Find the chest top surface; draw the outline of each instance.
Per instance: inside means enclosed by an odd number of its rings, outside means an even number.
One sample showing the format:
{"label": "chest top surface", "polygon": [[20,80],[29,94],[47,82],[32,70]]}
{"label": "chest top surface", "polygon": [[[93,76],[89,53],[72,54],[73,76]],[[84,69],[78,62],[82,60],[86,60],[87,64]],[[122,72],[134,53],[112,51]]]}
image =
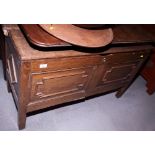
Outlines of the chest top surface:
{"label": "chest top surface", "polygon": [[[3,29],[8,31],[10,39],[21,58],[21,59],[25,60],[30,59],[51,58],[68,57],[91,55],[100,53],[98,54],[116,53],[130,51],[134,51],[153,48],[151,44],[155,40],[150,34],[146,33],[142,27],[138,25],[122,25],[113,28],[114,38],[111,44],[106,47],[102,48],[98,50],[94,49],[89,50],[84,48],[84,49],[77,48],[67,43],[52,36],[45,32],[43,32],[38,28],[36,24],[34,25],[24,25],[24,29],[27,30],[26,33],[23,34],[21,30],[18,25],[3,25]],[[48,48],[45,50],[41,48],[31,46],[31,44],[34,40],[32,39],[40,39],[35,41],[45,42],[49,45],[53,44],[53,47],[54,47],[58,45],[62,47],[58,50],[55,48]],[[29,34],[34,34],[28,39],[32,41],[29,42],[27,37],[31,35]],[[37,29],[37,33],[33,33],[31,32],[35,32],[36,28]],[[24,35],[27,35],[26,40]],[[67,49],[63,48],[63,47],[67,47]]]}
{"label": "chest top surface", "polygon": [[[146,25],[134,24],[130,25],[126,25],[122,24],[124,25],[112,25],[113,35],[114,37],[111,43],[113,45],[119,44],[140,43],[148,43],[153,42],[155,41],[155,37],[149,33],[148,34],[148,29],[145,27],[150,28]],[[39,26],[36,24],[31,24],[33,25],[27,24],[23,24],[25,25],[20,25],[20,27],[29,41],[33,44],[37,45],[38,46],[45,47],[64,46],[62,47],[68,46],[72,46],[72,45],[64,41],[53,36],[45,31]],[[99,30],[99,34],[101,33],[102,35],[103,30]],[[82,32],[79,32],[81,36],[82,35],[83,31]],[[61,26],[61,30],[59,31],[62,31],[63,26]],[[67,32],[71,34],[67,34],[68,36],[73,33]],[[50,28],[50,24],[46,24],[47,27],[49,25]],[[62,24],[58,24],[56,25],[60,25]],[[95,35],[94,38],[96,37]],[[66,23],[65,25],[67,25]],[[70,23],[69,25],[71,25]],[[65,27],[64,28],[65,30]]]}

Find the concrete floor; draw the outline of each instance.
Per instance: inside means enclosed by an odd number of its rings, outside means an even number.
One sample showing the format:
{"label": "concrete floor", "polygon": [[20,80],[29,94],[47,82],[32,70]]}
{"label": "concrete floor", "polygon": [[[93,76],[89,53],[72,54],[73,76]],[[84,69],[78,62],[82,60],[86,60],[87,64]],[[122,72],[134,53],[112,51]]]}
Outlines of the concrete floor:
{"label": "concrete floor", "polygon": [[[127,131],[136,130],[155,130],[155,93],[150,96],[146,93],[145,80],[140,76],[139,76],[121,98],[117,99],[115,96],[115,93],[111,93],[94,98],[79,102],[76,104],[69,105],[58,108],[53,109],[28,116],[27,119],[26,127],[23,131],[34,130],[44,130],[42,131],[48,130],[53,131],[51,130],[60,131],[69,130],[69,131],[73,130],[80,131],[78,130],[95,131],[112,131],[110,130],[119,131],[129,130]],[[11,94],[7,92],[6,84],[3,78],[2,64],[0,60],[0,130],[12,131],[18,130],[17,123],[17,111]]]}

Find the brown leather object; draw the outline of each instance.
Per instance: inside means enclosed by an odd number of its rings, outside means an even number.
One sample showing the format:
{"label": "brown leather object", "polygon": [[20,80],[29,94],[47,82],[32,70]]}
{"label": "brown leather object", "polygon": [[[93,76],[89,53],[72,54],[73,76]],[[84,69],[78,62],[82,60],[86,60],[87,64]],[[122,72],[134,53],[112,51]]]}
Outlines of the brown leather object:
{"label": "brown leather object", "polygon": [[44,48],[53,47],[62,47],[71,46],[71,45],[61,40],[54,37],[48,33],[43,30],[39,25],[35,24],[22,24],[20,25],[19,25],[28,41],[32,44],[39,47],[46,47]]}
{"label": "brown leather object", "polygon": [[106,25],[104,24],[73,24],[74,25],[82,28],[93,29],[97,29],[102,28]]}
{"label": "brown leather object", "polygon": [[[138,25],[136,24],[126,25],[122,24],[124,25],[111,25],[111,26],[113,30],[113,35],[114,37],[111,44],[114,45],[118,44],[120,45],[125,44],[150,43],[154,43],[155,41],[155,35],[152,35],[155,33],[148,33],[148,29],[144,29],[144,26],[147,27],[144,25]],[[28,41],[32,44],[38,47],[48,48],[49,47],[68,47],[72,46],[72,45],[55,37],[42,29],[39,25],[35,24],[21,24],[23,25],[19,25]]]}
{"label": "brown leather object", "polygon": [[78,27],[74,25],[70,24],[40,24],[41,27],[46,31],[57,38],[58,38],[64,41],[72,44],[75,45],[86,47],[102,47],[107,45],[112,42],[113,38],[113,33],[111,28],[104,29],[100,30],[90,30]]}

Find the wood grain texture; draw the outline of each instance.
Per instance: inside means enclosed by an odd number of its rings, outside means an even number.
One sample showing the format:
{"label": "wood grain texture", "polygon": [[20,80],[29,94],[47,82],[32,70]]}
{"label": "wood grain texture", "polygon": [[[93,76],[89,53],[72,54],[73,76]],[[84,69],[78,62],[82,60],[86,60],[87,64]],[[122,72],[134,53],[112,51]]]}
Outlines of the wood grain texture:
{"label": "wood grain texture", "polygon": [[141,74],[143,77],[147,82],[147,83],[146,85],[148,94],[152,95],[155,91],[155,52],[154,50],[149,61],[142,71]]}
{"label": "wood grain texture", "polygon": [[[111,25],[113,32],[113,39],[111,43],[111,45],[114,44],[114,45],[123,44],[129,44],[146,43],[150,43],[155,42],[155,36],[151,34],[149,29],[154,26],[152,25],[139,25],[135,24],[129,25],[121,24],[123,25]],[[20,26],[28,40],[33,44],[40,47],[68,47],[72,46],[72,45],[66,42],[59,39],[58,39],[52,35],[51,35],[45,31],[42,30],[39,25],[35,24],[27,25],[29,24],[22,24]],[[50,27],[50,25],[47,26]],[[68,32],[66,33],[71,33],[69,32]],[[48,27],[47,29],[49,29]],[[82,38],[82,35],[81,36]]]}
{"label": "wood grain texture", "polygon": [[[140,44],[136,42],[134,46],[129,43],[125,46],[121,45],[121,43],[119,47],[112,46],[98,53],[85,53],[74,49],[70,50],[66,50],[54,51],[50,50],[46,52],[32,47],[30,45],[26,40],[19,28],[14,26],[13,25],[13,29],[10,25],[8,29],[9,37],[6,46],[6,58],[9,59],[11,54],[15,61],[15,65],[17,72],[17,81],[16,85],[11,83],[8,76],[6,77],[12,92],[16,100],[18,111],[19,129],[24,129],[26,122],[26,114],[33,111],[49,107],[55,105],[62,104],[76,100],[84,99],[88,97],[93,95],[105,93],[113,91],[118,91],[116,95],[119,98],[131,84],[144,63],[148,57],[150,53],[150,51],[153,47],[148,42],[144,42],[147,44]],[[14,93],[14,90],[19,93]],[[119,31],[121,37],[121,31]]]}
{"label": "wood grain texture", "polygon": [[122,24],[122,25],[115,26],[115,28],[113,28],[114,37],[113,42],[113,44],[121,44],[119,43],[124,44],[122,43],[126,44],[127,42],[127,44],[132,43],[132,44],[143,43],[151,43],[155,42],[155,38],[151,33],[150,34],[148,30],[144,28],[144,25],[137,24],[133,24],[127,25]]}
{"label": "wood grain texture", "polygon": [[30,99],[29,98],[30,94],[29,89],[29,81],[30,67],[30,63],[28,62],[21,62],[20,67],[20,72],[19,81],[18,86],[19,84],[19,89],[18,106],[18,125],[19,129],[21,129],[25,128],[26,122],[27,105],[28,105]]}
{"label": "wood grain texture", "polygon": [[[148,62],[145,66],[141,73],[142,77],[146,80],[147,84],[146,85],[148,94],[152,95],[155,91],[155,49],[151,51],[153,52],[152,53],[150,58]],[[146,24],[142,26],[144,27],[143,28],[152,35],[153,38],[155,38],[155,24]]]}

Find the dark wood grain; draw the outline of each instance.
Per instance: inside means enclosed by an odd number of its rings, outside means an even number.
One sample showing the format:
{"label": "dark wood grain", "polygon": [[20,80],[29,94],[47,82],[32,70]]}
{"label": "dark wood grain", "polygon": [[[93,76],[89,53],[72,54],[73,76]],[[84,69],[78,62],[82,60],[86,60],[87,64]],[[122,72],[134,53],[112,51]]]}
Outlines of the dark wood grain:
{"label": "dark wood grain", "polygon": [[[148,94],[150,94],[150,95],[154,93],[155,91],[155,50],[153,50],[150,58],[148,62],[145,66],[141,73],[142,77],[146,80],[147,84],[146,85]],[[143,28],[152,35],[153,38],[155,38],[155,24],[146,24],[142,26],[144,27]]]}
{"label": "dark wood grain", "polygon": [[[128,44],[124,46],[124,41],[118,46],[114,46],[114,44],[108,48],[98,53],[87,53],[72,49],[68,50],[63,49],[59,51],[55,51],[51,49],[48,51],[44,52],[39,49],[34,48],[29,45],[19,28],[15,25],[11,26],[3,26],[9,32],[9,36],[5,38],[7,43],[6,46],[6,60],[12,60],[11,56],[16,64],[10,68],[16,67],[10,71],[13,73],[7,73],[7,80],[18,108],[18,113],[19,129],[24,129],[26,122],[26,114],[33,111],[76,100],[85,99],[90,96],[109,92],[113,91],[117,91],[116,96],[120,97],[131,84],[142,67],[147,58],[148,58],[153,46],[149,44],[148,39],[145,34],[145,40],[142,40],[143,36],[137,36],[141,41],[142,44],[135,42],[135,45]],[[119,29],[118,34],[120,33],[119,39],[124,35],[124,31]],[[16,83],[12,82],[11,78],[16,74],[17,78]],[[123,38],[126,40],[130,40],[131,35],[127,35]],[[6,70],[10,72],[8,64]],[[47,40],[49,36],[46,38],[41,38]],[[10,61],[10,65],[14,64]],[[57,43],[58,39],[54,44]],[[26,33],[29,34],[30,31]]]}
{"label": "dark wood grain", "polygon": [[113,29],[114,36],[113,43],[113,44],[128,43],[128,44],[131,43],[145,43],[149,42],[147,43],[155,42],[155,37],[154,37],[150,34],[148,30],[143,27],[145,25],[132,24],[126,25],[122,24],[122,25],[115,26]]}
{"label": "dark wood grain", "polygon": [[[111,45],[122,44],[129,44],[146,43],[150,43],[155,42],[155,38],[149,31],[150,26],[144,25],[139,25],[135,24],[127,25],[123,24],[121,25],[115,25],[113,26],[111,25],[113,31],[113,35],[114,37],[112,41]],[[30,25],[31,24],[26,24],[24,25],[20,25],[21,28],[25,34],[25,35],[29,41],[30,42],[35,45],[41,47],[68,47],[72,46],[72,45],[53,36],[48,33],[40,28],[38,25],[34,24]]]}
{"label": "dark wood grain", "polygon": [[21,61],[20,67],[20,71],[18,72],[20,72],[18,85],[19,89],[18,92],[19,90],[18,105],[18,123],[19,129],[21,129],[25,128],[26,120],[27,106],[29,102],[30,93],[29,90],[29,80],[30,66],[31,66],[29,62],[23,62]]}

